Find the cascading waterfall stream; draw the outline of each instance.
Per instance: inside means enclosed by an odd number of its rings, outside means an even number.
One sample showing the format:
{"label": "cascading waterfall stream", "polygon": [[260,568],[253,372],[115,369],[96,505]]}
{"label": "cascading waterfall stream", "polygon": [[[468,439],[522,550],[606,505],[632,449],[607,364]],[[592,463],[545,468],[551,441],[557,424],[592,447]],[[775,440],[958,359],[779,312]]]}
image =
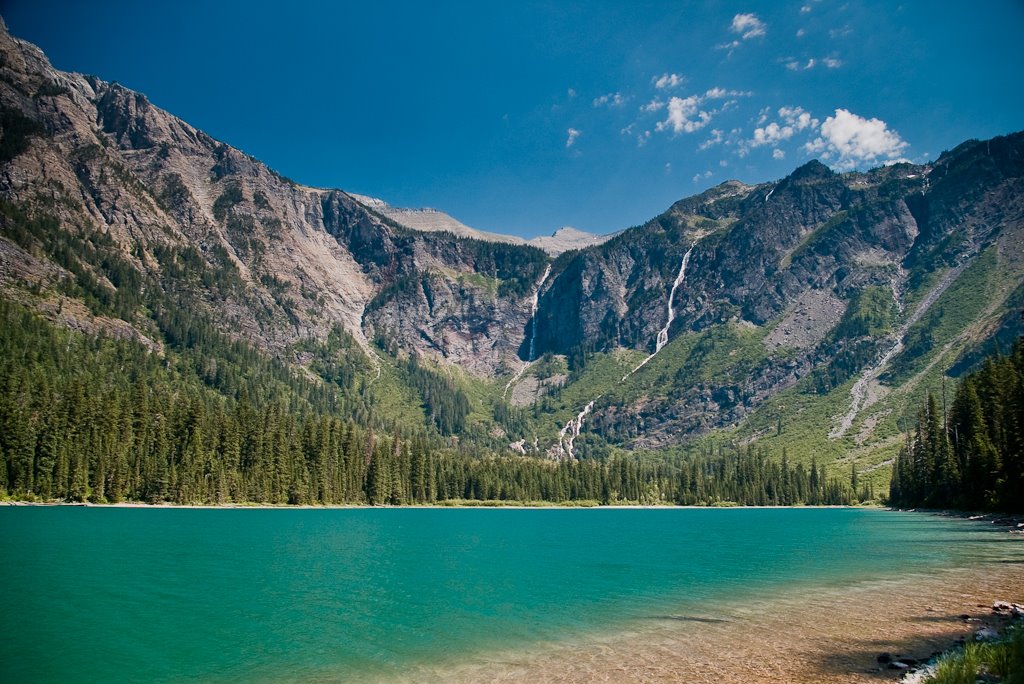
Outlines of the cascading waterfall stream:
{"label": "cascading waterfall stream", "polygon": [[655,351],[647,357],[631,371],[622,377],[622,382],[627,379],[650,361],[668,343],[669,331],[675,318],[673,303],[676,291],[685,280],[689,260],[697,242],[695,241],[683,256],[679,272],[670,291],[667,307],[667,321],[664,327],[657,334]]}
{"label": "cascading waterfall stream", "polygon": [[569,421],[561,430],[559,434],[559,450],[570,460],[574,460],[574,442],[581,432],[584,420],[587,414],[592,410],[596,400],[590,401],[577,416]]}
{"label": "cascading waterfall stream", "polygon": [[675,293],[679,286],[684,282],[689,259],[696,245],[695,241],[684,255],[681,264],[679,272],[674,282],[669,295],[667,306],[668,315],[666,324],[663,329],[659,331],[656,343],[656,353],[662,349],[668,341],[669,330],[675,318],[675,314],[673,304]]}
{"label": "cascading waterfall stream", "polygon": [[541,289],[549,276],[551,271],[551,265],[548,264],[543,275],[534,292],[532,303],[531,316],[531,335],[528,359],[528,363],[532,363],[536,357],[536,333],[537,329],[536,320],[536,316],[538,309]]}
{"label": "cascading waterfall stream", "polygon": [[531,328],[531,334],[527,362],[510,380],[505,386],[502,397],[504,399],[510,389],[521,377],[534,361],[536,357],[536,333],[537,329],[536,318],[539,305],[539,299],[542,287],[550,275],[552,266],[548,264],[544,272],[533,293],[530,322]]}
{"label": "cascading waterfall stream", "polygon": [[[676,315],[673,305],[675,294],[678,288],[684,283],[689,260],[698,241],[694,241],[683,256],[679,271],[670,291],[667,306],[667,321],[664,327],[658,332],[655,351],[646,358],[635,368],[624,376],[619,382],[623,382],[647,363],[668,343],[669,331]],[[581,432],[585,417],[590,413],[597,399],[590,401],[578,415],[566,423],[559,433],[558,453],[563,454],[570,460],[574,459],[574,442]]]}

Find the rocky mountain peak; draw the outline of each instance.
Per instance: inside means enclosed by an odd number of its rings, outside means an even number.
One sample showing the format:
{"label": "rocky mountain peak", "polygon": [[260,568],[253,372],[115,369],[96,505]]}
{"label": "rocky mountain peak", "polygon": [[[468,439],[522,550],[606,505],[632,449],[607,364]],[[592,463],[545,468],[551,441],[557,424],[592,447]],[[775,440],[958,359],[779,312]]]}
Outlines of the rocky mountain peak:
{"label": "rocky mountain peak", "polygon": [[829,179],[835,177],[836,173],[826,165],[816,159],[808,162],[794,170],[787,178],[791,183],[809,183]]}

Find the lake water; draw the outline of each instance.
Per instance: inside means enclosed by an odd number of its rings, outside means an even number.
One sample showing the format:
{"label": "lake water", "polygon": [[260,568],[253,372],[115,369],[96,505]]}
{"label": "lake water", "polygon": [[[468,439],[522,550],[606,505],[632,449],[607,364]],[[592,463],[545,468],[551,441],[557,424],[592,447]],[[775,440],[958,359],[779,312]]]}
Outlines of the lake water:
{"label": "lake water", "polygon": [[411,679],[469,659],[485,663],[489,654],[532,649],[550,643],[586,643],[657,620],[714,621],[732,604],[784,592],[814,592],[988,562],[1024,559],[1024,544],[1005,544],[1009,535],[986,525],[919,514],[850,509],[496,509],[136,509],[89,507],[3,507],[0,511],[0,678],[4,681],[133,681],[374,680]]}

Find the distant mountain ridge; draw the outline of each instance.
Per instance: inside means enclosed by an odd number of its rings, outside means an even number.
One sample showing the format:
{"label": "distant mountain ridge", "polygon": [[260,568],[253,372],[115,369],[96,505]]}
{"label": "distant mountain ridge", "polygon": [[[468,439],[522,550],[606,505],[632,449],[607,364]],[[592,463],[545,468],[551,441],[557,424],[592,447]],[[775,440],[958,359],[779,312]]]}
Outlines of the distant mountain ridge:
{"label": "distant mountain ridge", "polygon": [[300,185],[151,104],[144,95],[94,77],[54,70],[40,50],[1,28],[0,39],[0,297],[27,306],[59,327],[137,340],[153,353],[188,342],[170,337],[144,295],[154,287],[175,303],[176,313],[216,320],[224,332],[332,388],[336,380],[320,355],[364,370],[338,393],[359,393],[362,402],[396,425],[435,429],[435,385],[457,394],[461,413],[450,436],[461,448],[578,458],[599,457],[624,449],[712,448],[714,441],[786,447],[794,459],[843,459],[880,473],[897,447],[907,408],[940,383],[947,368],[967,369],[982,349],[1018,333],[1024,300],[1024,133],[964,143],[928,165],[901,164],[842,175],[813,160],[778,181],[751,185],[732,180],[677,203],[645,224],[600,238],[566,228],[533,241],[476,231],[440,211],[397,209],[378,199]]}
{"label": "distant mountain ridge", "polygon": [[460,237],[500,243],[528,245],[539,247],[554,257],[566,251],[580,249],[601,244],[613,236],[609,235],[599,236],[567,226],[559,229],[549,236],[543,236],[527,239],[515,236],[482,231],[469,227],[446,213],[432,208],[411,209],[394,207],[383,200],[367,196],[350,193],[348,194],[368,208],[383,215],[399,224],[414,230],[429,232],[448,232]]}

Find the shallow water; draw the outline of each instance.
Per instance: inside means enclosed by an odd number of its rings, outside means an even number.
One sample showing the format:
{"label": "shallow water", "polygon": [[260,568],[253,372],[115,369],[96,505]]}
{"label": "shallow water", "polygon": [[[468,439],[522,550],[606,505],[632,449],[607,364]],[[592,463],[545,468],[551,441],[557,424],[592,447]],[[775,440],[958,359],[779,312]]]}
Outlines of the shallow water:
{"label": "shallow water", "polygon": [[0,614],[0,674],[5,681],[332,680],[446,679],[468,663],[467,679],[510,676],[556,652],[597,655],[625,639],[676,644],[686,634],[728,638],[730,625],[757,616],[759,602],[881,588],[909,577],[927,578],[985,564],[1004,570],[1024,561],[1024,543],[988,525],[916,514],[854,509],[580,509],[558,510],[415,509],[253,510],[6,507],[0,511],[0,584],[6,591]]}

